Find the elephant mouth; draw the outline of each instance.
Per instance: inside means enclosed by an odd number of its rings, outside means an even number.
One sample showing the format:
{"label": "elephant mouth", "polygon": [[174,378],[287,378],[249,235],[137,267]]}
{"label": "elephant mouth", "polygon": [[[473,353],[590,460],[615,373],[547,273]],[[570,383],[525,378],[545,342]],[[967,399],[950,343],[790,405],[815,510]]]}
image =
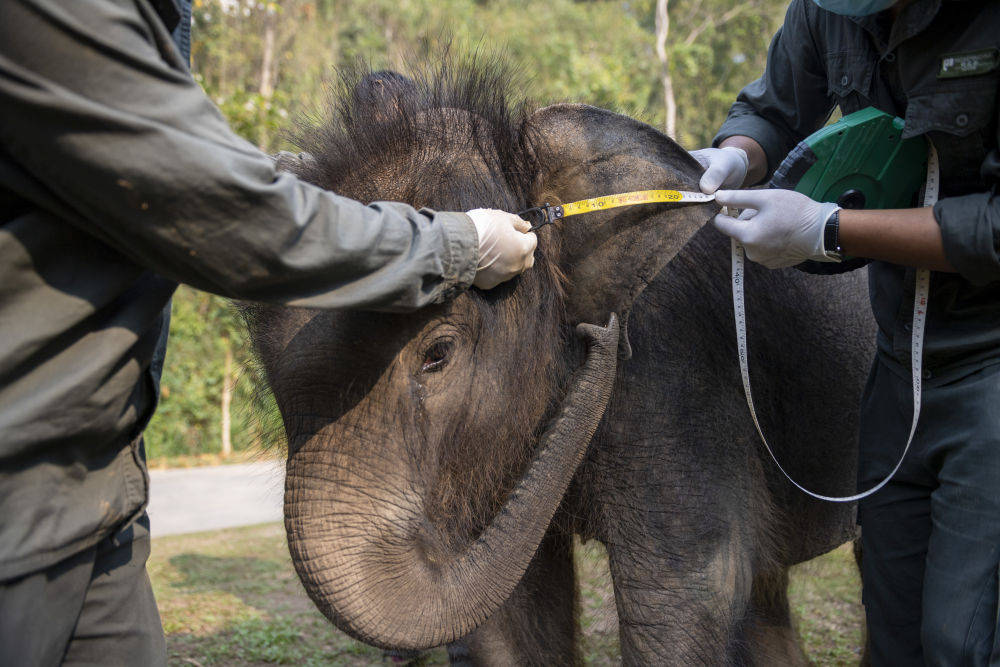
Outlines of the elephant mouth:
{"label": "elephant mouth", "polygon": [[[420,650],[451,642],[471,632],[503,605],[527,569],[570,483],[605,412],[616,379],[620,326],[614,313],[605,327],[582,323],[576,330],[588,345],[585,361],[573,376],[564,402],[541,438],[537,454],[491,523],[472,541],[447,553],[429,554],[419,539],[427,522],[423,492],[403,472],[397,480],[372,479],[376,473],[362,462],[329,460],[331,454],[302,447],[289,458],[286,477],[285,518],[289,547],[299,577],[318,608],[339,628],[365,643],[400,650]],[[380,496],[370,492],[374,481],[382,491]]]}

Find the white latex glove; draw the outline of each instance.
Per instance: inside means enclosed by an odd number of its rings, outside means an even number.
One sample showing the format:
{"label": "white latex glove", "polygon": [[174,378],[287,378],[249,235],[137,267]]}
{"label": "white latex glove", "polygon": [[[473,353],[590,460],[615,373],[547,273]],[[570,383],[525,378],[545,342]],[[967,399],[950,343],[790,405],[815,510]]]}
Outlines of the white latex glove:
{"label": "white latex glove", "polygon": [[529,232],[531,224],[513,214],[498,210],[488,209],[476,209],[466,212],[475,224],[479,241],[479,260],[473,285],[482,289],[491,289],[500,283],[513,278],[532,266],[534,262],[533,254],[537,244],[536,234]]}
{"label": "white latex glove", "polygon": [[826,221],[840,207],[832,203],[821,203],[795,191],[778,189],[761,189],[757,190],[721,190],[716,193],[716,201],[725,206],[747,209],[738,219],[719,213],[712,221],[718,230],[734,238],[744,246],[747,258],[771,269],[792,266],[806,260],[823,261],[839,261],[826,255],[824,245],[824,229]]}
{"label": "white latex glove", "polygon": [[689,152],[706,170],[700,180],[699,186],[704,194],[713,194],[721,187],[732,189],[741,187],[746,178],[749,167],[749,160],[746,152],[742,149],[732,146],[720,148],[705,148]]}

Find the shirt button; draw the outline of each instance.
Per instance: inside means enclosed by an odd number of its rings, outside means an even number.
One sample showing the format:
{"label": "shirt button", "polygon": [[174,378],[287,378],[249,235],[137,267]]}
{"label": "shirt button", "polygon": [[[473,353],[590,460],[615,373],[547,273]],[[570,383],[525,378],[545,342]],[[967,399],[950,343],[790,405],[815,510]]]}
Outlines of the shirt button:
{"label": "shirt button", "polygon": [[887,62],[891,63],[895,61],[896,57],[895,53],[893,52],[889,52],[884,56],[884,60]]}
{"label": "shirt button", "polygon": [[848,75],[844,75],[841,79],[841,85],[845,86],[849,84],[850,80],[849,76]]}
{"label": "shirt button", "polygon": [[922,376],[924,380],[930,380],[932,376],[932,372],[929,370],[923,370]]}
{"label": "shirt button", "polygon": [[966,113],[960,113],[955,117],[955,122],[958,127],[964,127],[968,125],[969,119]]}

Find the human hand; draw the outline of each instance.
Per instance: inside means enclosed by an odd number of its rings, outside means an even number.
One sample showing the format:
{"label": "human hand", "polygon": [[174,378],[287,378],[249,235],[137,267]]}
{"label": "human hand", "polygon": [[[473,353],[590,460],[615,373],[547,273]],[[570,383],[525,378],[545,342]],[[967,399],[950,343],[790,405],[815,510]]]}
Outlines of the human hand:
{"label": "human hand", "polygon": [[713,220],[715,228],[742,243],[748,258],[771,269],[792,266],[806,260],[823,261],[839,261],[827,255],[824,246],[824,229],[826,220],[841,207],[831,203],[821,203],[795,191],[778,189],[761,189],[757,190],[721,190],[716,193],[716,202],[723,205],[746,209],[739,219],[720,213]]}
{"label": "human hand", "polygon": [[537,244],[537,236],[530,231],[531,224],[513,214],[502,211],[490,209],[477,209],[466,212],[475,224],[479,240],[479,261],[473,285],[482,289],[491,289],[500,283],[513,278],[532,266],[534,262],[533,254]]}
{"label": "human hand", "polygon": [[721,187],[732,189],[741,187],[746,179],[749,166],[749,159],[747,153],[743,149],[732,146],[728,146],[721,148],[705,148],[689,152],[706,170],[702,176],[699,185],[703,193],[713,194]]}

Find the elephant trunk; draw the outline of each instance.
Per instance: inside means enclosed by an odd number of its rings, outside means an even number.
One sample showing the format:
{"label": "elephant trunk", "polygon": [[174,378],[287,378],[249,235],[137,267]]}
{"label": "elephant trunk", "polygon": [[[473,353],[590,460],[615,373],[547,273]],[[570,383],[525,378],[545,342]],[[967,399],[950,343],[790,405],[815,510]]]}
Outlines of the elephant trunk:
{"label": "elephant trunk", "polygon": [[[285,514],[289,545],[298,573],[315,604],[341,629],[364,642],[383,647],[422,649],[444,644],[466,635],[501,607],[521,579],[547,529],[605,411],[616,376],[619,325],[614,314],[606,328],[584,324],[577,331],[588,340],[587,358],[572,380],[571,387],[556,418],[543,435],[538,454],[490,525],[473,541],[453,552],[441,555],[424,548],[419,538],[427,523],[422,496],[407,479],[371,479],[372,474],[346,460],[336,467],[338,481],[317,477],[317,457],[296,455],[289,459],[285,499]],[[372,496],[372,487],[384,489],[384,496]]]}

